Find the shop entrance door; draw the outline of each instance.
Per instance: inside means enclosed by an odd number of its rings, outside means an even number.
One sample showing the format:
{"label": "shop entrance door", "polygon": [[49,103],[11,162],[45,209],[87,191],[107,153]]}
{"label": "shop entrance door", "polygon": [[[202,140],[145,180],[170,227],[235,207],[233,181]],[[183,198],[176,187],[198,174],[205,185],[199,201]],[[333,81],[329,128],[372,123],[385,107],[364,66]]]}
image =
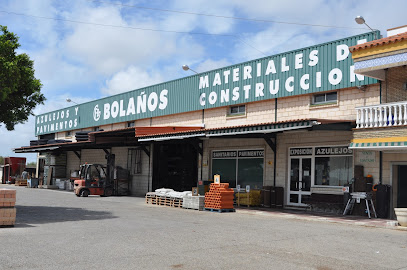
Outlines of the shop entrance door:
{"label": "shop entrance door", "polygon": [[407,165],[402,165],[398,166],[398,176],[397,195],[397,206],[398,208],[402,208],[407,207],[407,176],[406,178],[407,172]]}
{"label": "shop entrance door", "polygon": [[311,163],[311,158],[300,157],[298,158],[290,158],[289,181],[289,185],[288,204],[298,206],[305,206],[306,202],[310,195],[311,179],[312,172],[311,167],[312,161]]}

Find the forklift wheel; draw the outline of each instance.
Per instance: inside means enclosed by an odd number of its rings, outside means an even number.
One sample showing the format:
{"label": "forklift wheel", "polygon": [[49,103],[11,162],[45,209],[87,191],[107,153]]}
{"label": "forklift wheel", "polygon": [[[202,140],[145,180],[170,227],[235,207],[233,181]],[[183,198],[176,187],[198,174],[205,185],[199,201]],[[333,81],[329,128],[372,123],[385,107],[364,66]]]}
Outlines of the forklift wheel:
{"label": "forklift wheel", "polygon": [[81,191],[81,195],[84,197],[88,197],[90,193],[89,190],[85,189]]}

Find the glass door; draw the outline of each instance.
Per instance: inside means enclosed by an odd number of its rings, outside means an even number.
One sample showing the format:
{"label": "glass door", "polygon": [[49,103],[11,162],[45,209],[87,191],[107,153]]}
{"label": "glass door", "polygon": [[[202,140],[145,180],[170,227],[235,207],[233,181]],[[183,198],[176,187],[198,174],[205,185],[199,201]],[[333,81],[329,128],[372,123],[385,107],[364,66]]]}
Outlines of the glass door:
{"label": "glass door", "polygon": [[312,172],[311,167],[312,163],[310,158],[298,157],[300,158],[291,158],[290,160],[289,189],[288,200],[288,204],[291,205],[305,206],[306,202],[310,195],[311,180],[311,176]]}

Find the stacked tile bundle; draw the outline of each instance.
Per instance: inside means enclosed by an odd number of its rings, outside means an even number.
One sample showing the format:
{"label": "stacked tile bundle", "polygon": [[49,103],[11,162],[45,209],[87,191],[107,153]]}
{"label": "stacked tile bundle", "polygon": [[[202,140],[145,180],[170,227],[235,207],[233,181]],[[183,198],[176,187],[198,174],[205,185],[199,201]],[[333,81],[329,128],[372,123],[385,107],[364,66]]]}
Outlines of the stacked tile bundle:
{"label": "stacked tile bundle", "polygon": [[0,189],[0,227],[3,226],[13,226],[15,225],[16,215],[16,210],[15,206],[16,200],[16,190],[4,189]]}
{"label": "stacked tile bundle", "polygon": [[229,183],[223,183],[215,184],[217,183],[212,183],[209,190],[205,195],[205,208],[208,209],[233,209],[234,190],[231,188],[229,188]]}

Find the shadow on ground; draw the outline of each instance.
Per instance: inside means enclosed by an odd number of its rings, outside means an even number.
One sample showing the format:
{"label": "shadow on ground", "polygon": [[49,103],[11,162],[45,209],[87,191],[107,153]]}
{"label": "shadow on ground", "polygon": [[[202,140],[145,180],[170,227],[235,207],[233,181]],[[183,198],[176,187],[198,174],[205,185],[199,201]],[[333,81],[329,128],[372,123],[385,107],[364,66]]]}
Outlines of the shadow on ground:
{"label": "shadow on ground", "polygon": [[96,220],[100,220],[116,218],[118,217],[113,216],[111,212],[103,211],[92,211],[80,208],[60,207],[38,206],[16,206],[17,210],[16,227],[31,226],[29,225],[37,224],[54,223],[72,221]]}

